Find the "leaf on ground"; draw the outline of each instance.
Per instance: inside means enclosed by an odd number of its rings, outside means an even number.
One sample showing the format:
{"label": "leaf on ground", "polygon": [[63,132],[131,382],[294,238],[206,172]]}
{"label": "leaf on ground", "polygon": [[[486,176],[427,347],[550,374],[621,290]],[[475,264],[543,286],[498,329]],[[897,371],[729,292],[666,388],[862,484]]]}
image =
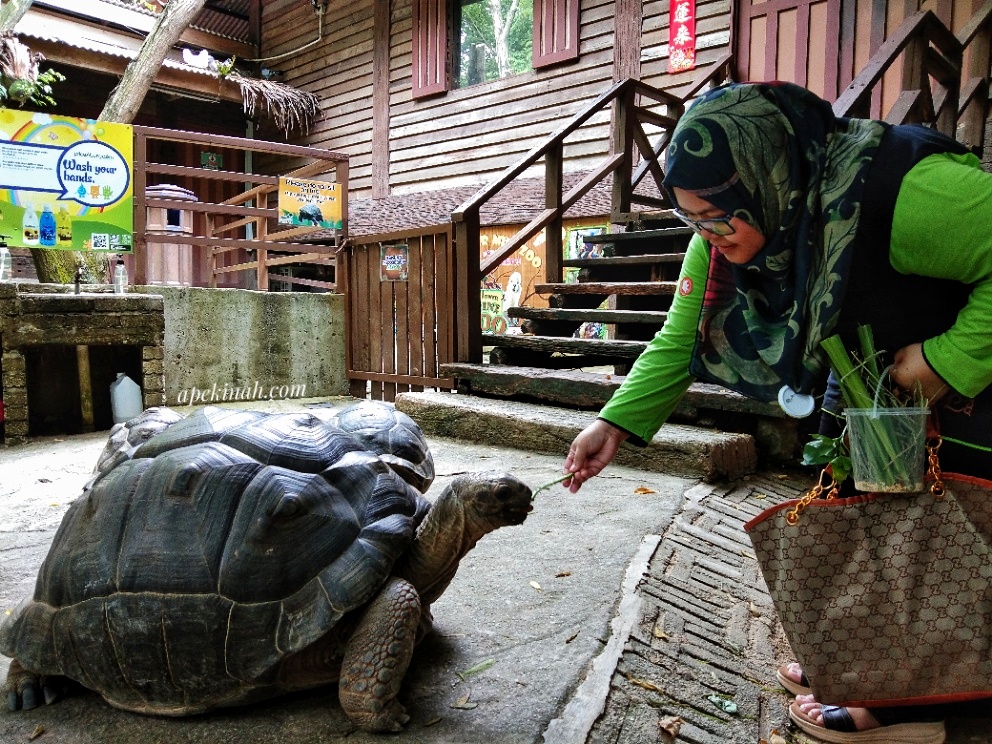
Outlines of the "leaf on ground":
{"label": "leaf on ground", "polygon": [[493,666],[495,663],[495,659],[488,659],[475,665],[466,670],[456,673],[463,681],[468,677],[486,670]]}
{"label": "leaf on ground", "polygon": [[427,727],[435,725],[443,720],[443,717],[438,716],[423,724],[424,727]]}
{"label": "leaf on ground", "polygon": [[566,639],[565,643],[568,644],[572,642],[579,635],[579,631],[576,632]]}
{"label": "leaf on ground", "polygon": [[666,633],[662,626],[656,624],[652,629],[652,633],[654,637],[664,640],[670,640],[670,636]]}
{"label": "leaf on ground", "polygon": [[555,577],[560,578],[567,577],[572,575],[570,571],[562,571],[557,573],[556,573]]}
{"label": "leaf on ground", "polygon": [[749,612],[753,617],[758,617],[762,614],[761,609],[757,607],[753,601],[749,601]]}
{"label": "leaf on ground", "polygon": [[28,741],[33,741],[37,739],[45,733],[47,732],[44,726],[38,725],[30,735],[28,738]]}
{"label": "leaf on ground", "polygon": [[769,744],[788,744],[788,741],[784,737],[780,735],[778,729],[772,729],[768,743]]}
{"label": "leaf on ground", "polygon": [[477,707],[479,703],[473,702],[469,702],[470,694],[466,694],[449,706],[449,708],[470,710]]}
{"label": "leaf on ground", "polygon": [[632,677],[628,677],[629,681],[633,684],[648,690],[661,693],[663,692],[662,688],[650,681]]}
{"label": "leaf on ground", "polygon": [[535,581],[530,581],[529,584],[533,588],[538,591],[542,591],[540,584]]}
{"label": "leaf on ground", "polygon": [[680,731],[681,725],[685,722],[684,719],[678,716],[665,716],[659,720],[658,724],[661,731],[670,737],[675,740]]}
{"label": "leaf on ground", "polygon": [[634,494],[654,494],[658,492],[654,490],[643,486],[634,489]]}

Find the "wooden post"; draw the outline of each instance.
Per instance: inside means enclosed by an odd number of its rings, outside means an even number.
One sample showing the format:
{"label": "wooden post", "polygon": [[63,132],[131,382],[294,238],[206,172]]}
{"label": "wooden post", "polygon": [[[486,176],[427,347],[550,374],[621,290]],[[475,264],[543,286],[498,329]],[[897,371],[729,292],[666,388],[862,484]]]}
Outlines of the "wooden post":
{"label": "wooden post", "polygon": [[[260,247],[256,250],[257,272],[257,289],[261,291],[267,291],[269,287],[267,260],[267,255],[268,251]],[[263,240],[267,239],[268,235],[267,221],[260,221],[258,224],[258,239]]]}
{"label": "wooden post", "polygon": [[90,370],[89,349],[88,345],[77,345],[76,347],[82,426],[83,432],[91,432],[95,430],[91,376]]}

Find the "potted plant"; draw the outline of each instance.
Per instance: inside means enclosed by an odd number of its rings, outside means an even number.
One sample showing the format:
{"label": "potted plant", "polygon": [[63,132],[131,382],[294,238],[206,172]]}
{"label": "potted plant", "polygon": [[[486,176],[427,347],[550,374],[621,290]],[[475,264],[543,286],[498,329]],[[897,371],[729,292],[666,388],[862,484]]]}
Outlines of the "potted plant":
{"label": "potted plant", "polygon": [[860,326],[858,330],[860,358],[849,355],[839,336],[832,336],[821,343],[844,398],[846,425],[840,437],[834,439],[817,434],[804,450],[804,464],[829,464],[835,481],[840,482],[853,472],[855,487],[866,492],[912,492],[922,490],[925,471],[925,440],[928,409],[927,402],[918,390],[908,393],[888,384],[888,368],[880,369],[870,326]]}

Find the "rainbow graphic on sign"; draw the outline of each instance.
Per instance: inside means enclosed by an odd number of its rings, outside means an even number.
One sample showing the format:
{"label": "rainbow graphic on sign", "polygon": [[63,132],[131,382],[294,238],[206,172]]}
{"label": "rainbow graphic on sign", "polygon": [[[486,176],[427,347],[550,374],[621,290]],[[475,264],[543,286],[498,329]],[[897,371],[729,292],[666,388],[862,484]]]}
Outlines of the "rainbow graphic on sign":
{"label": "rainbow graphic on sign", "polygon": [[84,119],[0,108],[0,231],[9,246],[69,250],[103,250],[115,253],[131,252],[133,244],[133,135],[131,126]]}

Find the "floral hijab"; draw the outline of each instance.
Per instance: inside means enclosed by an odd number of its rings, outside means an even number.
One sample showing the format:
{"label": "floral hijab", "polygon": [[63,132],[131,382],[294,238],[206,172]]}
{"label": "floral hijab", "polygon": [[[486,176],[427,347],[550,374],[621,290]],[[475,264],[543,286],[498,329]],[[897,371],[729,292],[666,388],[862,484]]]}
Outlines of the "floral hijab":
{"label": "floral hijab", "polygon": [[877,121],[835,118],[830,104],[801,87],[787,83],[734,84],[715,89],[699,99],[679,121],[668,150],[665,188],[681,187],[757,228],[767,238],[764,247],[750,263],[735,266],[713,248],[690,371],[695,375],[764,401],[775,401],[783,384],[808,395],[823,386],[825,365],[819,345],[836,324],[845,289],[867,172],[887,125]]}

